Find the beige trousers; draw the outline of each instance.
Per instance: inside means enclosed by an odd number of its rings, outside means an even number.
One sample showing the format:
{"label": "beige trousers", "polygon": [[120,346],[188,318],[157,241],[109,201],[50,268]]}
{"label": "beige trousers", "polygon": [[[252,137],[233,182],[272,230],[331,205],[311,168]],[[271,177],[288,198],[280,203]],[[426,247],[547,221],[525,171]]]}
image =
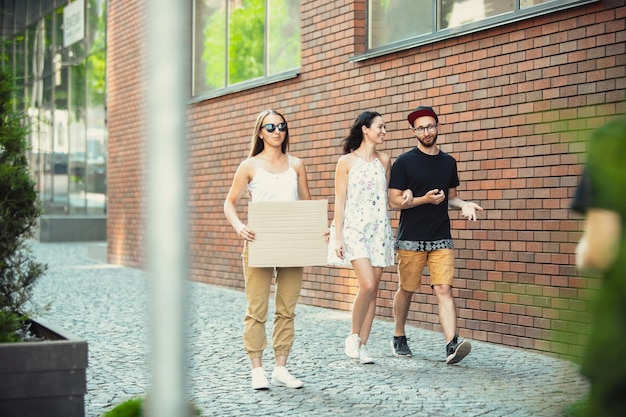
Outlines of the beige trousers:
{"label": "beige trousers", "polygon": [[275,311],[272,338],[272,345],[276,356],[288,356],[294,341],[294,326],[295,310],[302,284],[303,267],[258,268],[248,266],[248,245],[245,244],[242,256],[245,281],[245,292],[247,300],[247,310],[244,322],[244,333],[243,337],[244,347],[251,359],[261,357],[267,345],[267,339],[265,325],[267,318],[272,279],[275,274]]}

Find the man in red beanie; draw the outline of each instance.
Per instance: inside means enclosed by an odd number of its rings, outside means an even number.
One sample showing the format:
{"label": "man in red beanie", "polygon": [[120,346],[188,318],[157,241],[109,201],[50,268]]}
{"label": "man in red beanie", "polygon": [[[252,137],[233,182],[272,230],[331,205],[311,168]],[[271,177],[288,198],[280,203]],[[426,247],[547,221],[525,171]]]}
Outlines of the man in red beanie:
{"label": "man in red beanie", "polygon": [[[391,208],[402,209],[395,246],[398,256],[399,287],[395,296],[393,305],[395,328],[392,345],[395,356],[412,356],[405,333],[405,326],[413,293],[419,289],[424,267],[428,265],[431,286],[438,300],[438,312],[446,343],[446,364],[456,364],[470,353],[471,347],[469,342],[458,338],[456,323],[456,309],[452,293],[452,284],[454,272],[454,248],[451,236],[448,207],[461,208],[463,217],[476,222],[476,210],[483,210],[477,203],[463,201],[458,195],[456,188],[459,184],[456,161],[452,156],[440,150],[437,144],[438,116],[430,106],[420,106],[408,115],[408,122],[418,141],[417,147],[399,156],[392,167],[389,188],[389,203]],[[403,204],[403,197],[407,192],[413,197]]]}

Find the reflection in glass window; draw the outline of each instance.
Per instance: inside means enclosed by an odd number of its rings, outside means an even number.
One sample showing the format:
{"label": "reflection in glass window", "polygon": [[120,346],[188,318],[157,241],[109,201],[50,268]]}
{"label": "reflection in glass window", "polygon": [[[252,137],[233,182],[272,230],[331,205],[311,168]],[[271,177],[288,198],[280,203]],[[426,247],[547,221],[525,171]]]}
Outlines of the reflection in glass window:
{"label": "reflection in glass window", "polygon": [[43,74],[46,75],[52,74],[55,69],[53,62],[55,48],[54,41],[56,36],[52,33],[55,32],[55,24],[56,16],[52,14],[46,16],[44,21],[43,28],[44,36],[43,45],[45,45],[44,54],[44,67]]}
{"label": "reflection in glass window", "polygon": [[[10,68],[13,68],[15,74],[23,75],[26,71],[26,66],[27,46],[26,41],[27,39],[25,34],[21,33],[16,36],[14,40],[14,49],[15,53],[10,55],[10,57],[12,60]],[[24,85],[24,78],[20,76],[16,80],[17,85],[22,86]],[[24,96],[18,95],[17,99],[21,102],[24,100]]]}
{"label": "reflection in glass window", "polygon": [[560,10],[565,6],[571,7],[580,4],[590,3],[594,0],[506,0],[368,0],[367,26],[368,30],[368,50],[391,48],[397,43],[404,45],[444,38],[450,35],[450,28],[457,35],[466,31],[486,28],[490,25],[531,17],[547,11]]}
{"label": "reflection in glass window", "polygon": [[63,21],[64,5],[44,15],[36,13],[30,26],[12,40],[17,56],[22,64],[15,63],[16,77],[23,80],[24,95],[21,103],[30,123],[29,137],[31,170],[37,185],[45,214],[106,213],[106,127],[105,104],[106,48],[106,0],[86,0],[85,38],[67,47],[63,43]]}
{"label": "reflection in glass window", "polygon": [[100,50],[105,48],[106,36],[106,30],[107,10],[106,5],[104,0],[89,0],[89,4],[87,16],[89,20],[87,27],[88,27],[88,36],[90,40],[91,50]]}
{"label": "reflection in glass window", "polygon": [[384,45],[408,39],[433,32],[433,4],[432,0],[369,0],[369,12],[368,31],[370,48],[375,48]]}
{"label": "reflection in glass window", "polygon": [[197,0],[195,4],[194,29],[194,91],[207,91],[225,87],[226,62],[226,3],[222,0]]}
{"label": "reflection in glass window", "polygon": [[514,11],[514,0],[440,0],[439,19],[439,29],[443,29],[456,27],[475,22],[490,17]]}
{"label": "reflection in glass window", "polygon": [[274,74],[299,67],[300,63],[300,50],[301,46],[300,37],[300,0],[270,0],[270,10],[268,26],[269,30],[269,43],[268,47],[269,51],[268,64],[269,73]]}
{"label": "reflection in glass window", "polygon": [[230,0],[228,24],[228,84],[234,84],[263,76],[264,72],[265,6],[265,0],[250,0],[244,1]]}
{"label": "reflection in glass window", "polygon": [[530,7],[544,3],[546,3],[551,1],[553,0],[520,0],[520,8],[524,9],[525,8]]}
{"label": "reflection in glass window", "polygon": [[86,112],[86,96],[85,83],[86,65],[85,61],[81,61],[75,65],[70,66],[68,70],[70,97],[71,97],[68,118],[68,133],[71,143],[68,156],[69,198],[69,209],[71,213],[80,212],[77,208],[84,208],[86,201],[82,198],[76,198],[84,193],[85,184],[84,179],[85,163],[84,152],[83,154],[85,133],[87,129]]}
{"label": "reflection in glass window", "polygon": [[104,50],[89,56],[87,63],[87,69],[88,83],[86,115],[87,128],[85,133],[82,151],[86,169],[84,171],[84,197],[90,213],[103,212],[105,207],[106,179],[106,148],[107,138],[105,122],[105,92],[104,87],[106,54]]}
{"label": "reflection in glass window", "polygon": [[193,77],[192,94],[196,95],[225,88],[243,82],[270,76],[298,68],[300,64],[300,0],[194,0],[193,31]]}

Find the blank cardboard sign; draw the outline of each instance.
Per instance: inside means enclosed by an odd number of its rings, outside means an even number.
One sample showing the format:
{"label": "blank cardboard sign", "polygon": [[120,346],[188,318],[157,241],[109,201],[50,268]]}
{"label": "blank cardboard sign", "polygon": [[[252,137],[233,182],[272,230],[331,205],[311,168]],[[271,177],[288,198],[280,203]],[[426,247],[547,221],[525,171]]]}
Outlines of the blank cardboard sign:
{"label": "blank cardboard sign", "polygon": [[324,235],[328,227],[327,212],[328,200],[302,200],[300,201],[270,202],[263,201],[249,203],[248,210],[248,227],[255,232],[256,236],[255,242],[249,242],[248,265],[255,267],[326,266],[327,252],[327,246]]}

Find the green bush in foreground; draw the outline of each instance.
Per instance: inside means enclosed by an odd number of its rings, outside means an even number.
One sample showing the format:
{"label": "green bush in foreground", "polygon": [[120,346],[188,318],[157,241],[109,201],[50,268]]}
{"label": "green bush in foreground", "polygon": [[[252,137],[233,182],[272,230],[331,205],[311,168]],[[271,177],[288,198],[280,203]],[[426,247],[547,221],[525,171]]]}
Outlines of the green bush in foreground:
{"label": "green bush in foreground", "polygon": [[47,269],[47,265],[33,261],[30,250],[25,240],[31,237],[33,229],[37,224],[41,211],[35,183],[30,174],[28,161],[26,156],[28,129],[24,126],[22,113],[15,111],[15,83],[13,73],[0,68],[0,342],[10,342],[19,341],[15,333],[21,328],[24,319],[21,314],[29,314],[27,310],[32,296],[32,291],[37,281]]}
{"label": "green bush in foreground", "polygon": [[[102,417],[143,417],[143,399],[139,398],[135,398],[137,399],[132,399],[119,404],[109,412],[105,413]],[[201,417],[201,414],[198,409],[194,406],[190,405],[191,410],[194,416]]]}

